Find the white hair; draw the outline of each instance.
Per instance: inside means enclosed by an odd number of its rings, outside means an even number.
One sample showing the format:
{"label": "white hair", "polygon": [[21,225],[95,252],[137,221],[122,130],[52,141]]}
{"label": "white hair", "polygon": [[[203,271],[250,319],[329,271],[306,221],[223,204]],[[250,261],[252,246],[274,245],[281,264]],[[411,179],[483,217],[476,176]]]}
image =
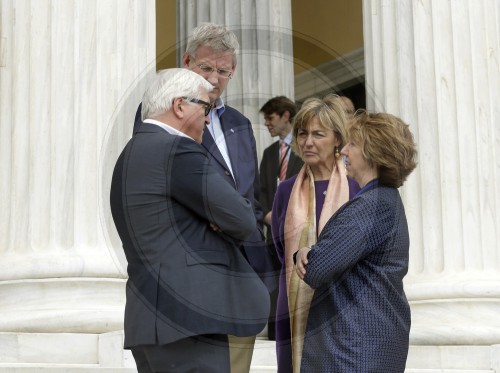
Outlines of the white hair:
{"label": "white hair", "polygon": [[155,117],[168,111],[172,106],[174,99],[180,97],[186,97],[199,99],[203,89],[210,93],[213,89],[212,84],[196,73],[184,68],[173,68],[158,71],[155,78],[143,96],[142,105],[142,120]]}

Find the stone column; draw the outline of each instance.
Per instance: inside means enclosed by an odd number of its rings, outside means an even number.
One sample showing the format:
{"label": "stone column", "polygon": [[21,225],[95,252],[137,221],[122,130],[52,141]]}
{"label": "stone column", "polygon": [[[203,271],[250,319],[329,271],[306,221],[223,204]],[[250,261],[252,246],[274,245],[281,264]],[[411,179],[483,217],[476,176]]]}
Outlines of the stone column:
{"label": "stone column", "polygon": [[239,110],[251,120],[256,138],[258,156],[262,154],[263,150],[274,141],[264,125],[262,115],[258,112],[261,106],[270,98],[279,95],[284,95],[294,100],[294,81],[291,12],[291,0],[178,0],[178,22],[179,58],[185,50],[188,36],[195,27],[204,22],[211,22],[223,25],[234,32],[238,38],[240,47],[236,74],[229,83],[223,96],[225,102]]}
{"label": "stone column", "polygon": [[[112,170],[116,158],[131,134],[135,111],[140,101],[146,78],[155,70],[155,0],[106,1],[68,0],[1,0],[0,89],[1,124],[0,129],[0,340],[0,359],[1,363],[42,362],[72,362],[99,364],[96,360],[97,342],[91,336],[123,329],[124,284],[126,276],[124,256],[109,212],[109,190]],[[83,348],[92,361],[85,360],[81,353],[71,356],[70,350],[58,351],[69,342],[75,350]],[[39,347],[35,351],[21,344],[27,334]],[[64,333],[76,333],[65,343],[59,337]],[[43,333],[43,340],[35,339],[36,333]]]}
{"label": "stone column", "polygon": [[[411,349],[407,367],[462,369],[494,369],[492,360],[494,345],[500,343],[500,113],[500,59],[500,2],[495,0],[461,1],[364,0],[365,57],[367,102],[368,109],[393,113],[409,123],[415,135],[419,150],[419,166],[402,189],[410,230],[410,269],[404,285],[412,307]],[[431,350],[424,346],[455,346]]]}

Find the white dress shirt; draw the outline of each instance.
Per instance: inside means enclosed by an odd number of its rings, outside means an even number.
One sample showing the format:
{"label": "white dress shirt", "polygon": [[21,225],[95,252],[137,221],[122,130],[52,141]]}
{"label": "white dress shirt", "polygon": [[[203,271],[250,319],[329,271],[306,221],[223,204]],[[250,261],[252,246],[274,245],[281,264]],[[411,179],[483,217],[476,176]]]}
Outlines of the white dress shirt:
{"label": "white dress shirt", "polygon": [[234,180],[234,174],[232,168],[231,162],[229,156],[224,134],[221,125],[220,121],[220,117],[225,109],[223,101],[220,97],[215,100],[215,108],[210,111],[209,115],[210,123],[207,127],[224,159]]}

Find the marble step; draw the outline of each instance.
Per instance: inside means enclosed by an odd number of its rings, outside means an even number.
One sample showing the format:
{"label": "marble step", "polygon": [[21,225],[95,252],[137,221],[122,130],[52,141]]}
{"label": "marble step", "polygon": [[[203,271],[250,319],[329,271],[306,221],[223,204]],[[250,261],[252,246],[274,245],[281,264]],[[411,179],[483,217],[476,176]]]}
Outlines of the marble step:
{"label": "marble step", "polygon": [[[491,347],[481,346],[442,346],[438,347],[434,346],[411,346],[409,352],[409,357],[405,373],[500,373],[493,369],[487,369],[485,365],[490,366],[489,356],[492,352]],[[262,338],[257,338],[255,346],[250,373],[264,373],[277,372],[275,350],[275,342]],[[432,368],[444,364],[453,369]]]}
{"label": "marble step", "polygon": [[[135,364],[130,351],[123,350],[123,331],[102,334],[53,333],[12,333],[0,332],[0,373],[43,373],[47,372],[66,373],[102,372],[107,373],[136,373]],[[406,373],[500,373],[500,344],[491,346],[410,346],[407,363]],[[269,373],[277,371],[276,362],[275,343],[262,336],[257,338],[254,350],[250,373]]]}
{"label": "marble step", "polygon": [[495,370],[473,370],[467,369],[463,370],[453,369],[407,369],[406,368],[405,373],[496,373]]}
{"label": "marble step", "polygon": [[252,359],[250,373],[276,373],[277,371],[276,353],[275,346],[275,342],[267,340],[265,337],[261,338],[257,337],[255,344]]}
{"label": "marble step", "polygon": [[[30,333],[0,333],[0,373],[83,373],[87,372],[120,373],[137,373],[130,351],[123,351],[123,332],[114,332],[97,335],[88,334]],[[269,341],[266,337],[260,337],[256,340],[250,373],[267,373],[276,372],[275,341]]]}
{"label": "marble step", "polygon": [[19,363],[15,364],[7,363],[0,363],[0,373],[88,373],[97,373],[95,372],[104,373],[137,373],[137,369],[133,368],[117,367],[118,368],[107,367],[102,367],[96,364],[41,364]]}
{"label": "marble step", "polygon": [[[0,372],[3,373],[88,373],[92,373],[96,372],[103,373],[137,373],[136,368],[107,368],[91,364],[81,364],[79,365],[71,364],[7,364],[0,363]],[[493,370],[473,370],[467,369],[463,370],[453,369],[407,369],[404,373],[497,373]],[[268,366],[261,366],[252,364],[250,373],[273,373],[277,372],[276,367]]]}

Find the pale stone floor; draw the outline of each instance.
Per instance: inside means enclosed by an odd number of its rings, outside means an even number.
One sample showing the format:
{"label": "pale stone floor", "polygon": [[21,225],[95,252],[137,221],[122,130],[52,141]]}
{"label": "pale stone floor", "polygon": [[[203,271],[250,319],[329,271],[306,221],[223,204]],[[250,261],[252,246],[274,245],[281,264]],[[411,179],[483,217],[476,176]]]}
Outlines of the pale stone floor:
{"label": "pale stone floor", "polygon": [[275,341],[271,341],[264,337],[258,337],[256,341],[252,358],[251,368],[250,373],[273,373],[277,372],[275,345]]}

